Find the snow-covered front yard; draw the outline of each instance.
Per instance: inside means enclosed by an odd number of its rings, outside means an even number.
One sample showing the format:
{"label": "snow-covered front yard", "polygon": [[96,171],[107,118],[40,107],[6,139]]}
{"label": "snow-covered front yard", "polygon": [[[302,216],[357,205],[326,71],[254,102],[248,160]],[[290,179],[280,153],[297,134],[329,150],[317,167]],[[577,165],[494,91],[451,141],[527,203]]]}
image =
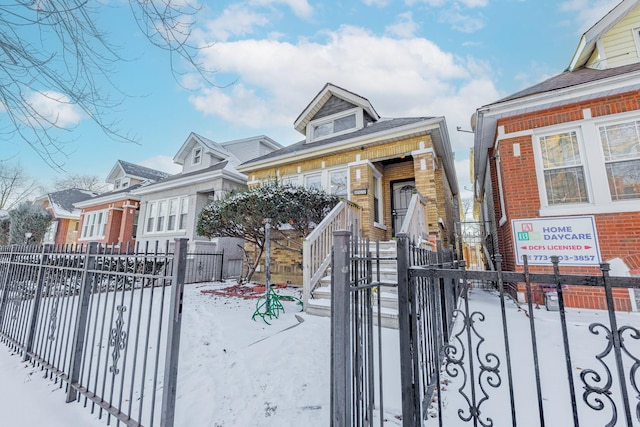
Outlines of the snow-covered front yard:
{"label": "snow-covered front yard", "polygon": [[[185,290],[175,427],[258,427],[262,426],[293,427],[327,427],[330,423],[330,320],[326,318],[305,315],[294,301],[284,301],[285,312],[267,326],[261,319],[251,320],[257,300],[218,295],[211,293],[231,284],[209,283],[188,285]],[[18,427],[36,426],[59,427],[75,426],[98,427],[107,424],[80,404],[64,404],[64,392],[50,381],[42,379],[43,372],[10,355],[5,346],[0,348],[0,425]],[[542,376],[545,404],[549,406],[547,426],[572,425],[563,388],[566,378],[557,312],[549,312],[542,308],[535,310],[537,333],[544,372]],[[539,425],[529,346],[529,324],[526,312],[507,299],[506,304],[512,351],[517,351],[513,368],[519,418],[533,420],[531,426]],[[567,310],[575,367],[578,371],[594,365],[593,355],[603,350],[602,337],[589,333],[588,325],[596,320],[607,324],[606,313],[592,310]],[[495,293],[473,290],[470,299],[472,309],[485,311],[486,321],[476,324],[482,334],[498,353],[502,336],[499,299]],[[493,418],[496,427],[510,425],[507,388],[499,392],[488,388],[493,398],[483,405],[484,414]],[[398,395],[397,366],[390,366],[387,372],[385,402],[389,419],[386,425],[401,425],[401,421],[392,415],[399,415],[400,399]],[[445,426],[464,425],[456,415],[462,400],[457,390],[455,378],[451,378],[443,401]],[[387,364],[397,364],[397,349],[393,349],[396,331],[387,330],[384,337]],[[622,323],[640,326],[640,314],[623,312],[619,317]],[[588,416],[581,425],[590,426],[603,425]],[[628,340],[637,358],[640,351],[638,341]],[[298,289],[279,290],[285,294],[299,296]],[[506,362],[501,361],[501,371],[506,385]],[[635,400],[635,394],[630,389],[630,397]]]}

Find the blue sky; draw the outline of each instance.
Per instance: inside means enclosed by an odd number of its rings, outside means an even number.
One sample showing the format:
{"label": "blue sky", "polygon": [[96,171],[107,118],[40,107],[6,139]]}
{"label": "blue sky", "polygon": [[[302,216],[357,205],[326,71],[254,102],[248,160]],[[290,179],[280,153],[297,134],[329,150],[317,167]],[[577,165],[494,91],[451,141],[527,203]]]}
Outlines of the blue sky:
{"label": "blue sky", "polygon": [[[124,0],[108,0],[99,24],[129,60],[116,65],[112,79],[128,95],[108,119],[118,121],[118,127],[138,138],[139,144],[115,143],[84,115],[68,106],[55,113],[73,126],[63,162],[68,173],[93,174],[105,178],[118,158],[171,172],[177,171],[171,160],[191,131],[218,142],[265,134],[286,146],[304,138],[293,129],[293,121],[327,81],[366,97],[382,117],[446,116],[461,188],[470,187],[468,160],[473,141],[472,134],[455,131],[458,126],[468,130],[470,118],[475,109],[564,71],[583,33],[617,4],[619,0],[404,0],[308,1],[304,0],[201,1],[194,41],[211,46],[201,52],[201,58],[209,68],[219,70],[214,79],[220,88],[207,87],[192,74],[180,82],[194,90],[186,90],[173,78],[167,53],[152,46],[139,31]],[[50,168],[17,139],[3,147],[0,157],[19,163],[44,185],[65,174]]]}

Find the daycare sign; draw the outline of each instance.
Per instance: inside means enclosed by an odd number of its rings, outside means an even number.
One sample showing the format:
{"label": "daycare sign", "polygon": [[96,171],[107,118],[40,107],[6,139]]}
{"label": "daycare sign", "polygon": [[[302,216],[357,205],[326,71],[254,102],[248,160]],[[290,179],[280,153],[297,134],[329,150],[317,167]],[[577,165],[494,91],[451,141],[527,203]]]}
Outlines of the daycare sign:
{"label": "daycare sign", "polygon": [[598,265],[601,261],[594,218],[590,215],[581,217],[561,217],[512,220],[512,227],[515,243],[517,263],[523,264],[523,255],[527,255],[528,263],[532,265],[550,265],[552,255],[558,255],[561,265]]}

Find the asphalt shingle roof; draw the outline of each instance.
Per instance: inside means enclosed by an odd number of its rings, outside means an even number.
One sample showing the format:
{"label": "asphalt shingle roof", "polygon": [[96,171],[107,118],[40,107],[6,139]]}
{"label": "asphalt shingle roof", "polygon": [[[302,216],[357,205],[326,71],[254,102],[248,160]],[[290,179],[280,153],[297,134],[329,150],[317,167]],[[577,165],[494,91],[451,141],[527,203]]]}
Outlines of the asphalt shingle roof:
{"label": "asphalt shingle roof", "polygon": [[117,160],[125,173],[125,174],[146,179],[157,181],[166,178],[172,175],[161,171],[160,171],[142,166],[121,160]]}
{"label": "asphalt shingle roof", "polygon": [[544,81],[492,103],[495,104],[546,92],[567,88],[628,73],[634,72],[640,70],[640,62],[628,65],[601,70],[583,67],[572,72],[566,71],[556,76],[550,78]]}
{"label": "asphalt shingle roof", "polygon": [[56,215],[60,215],[65,213],[69,214],[73,214],[76,209],[73,204],[90,199],[98,195],[98,193],[86,190],[76,189],[68,189],[50,193],[48,195],[49,200]]}
{"label": "asphalt shingle roof", "polygon": [[404,118],[382,119],[376,122],[371,123],[363,128],[354,132],[333,137],[314,142],[308,143],[304,140],[275,151],[260,157],[244,162],[241,166],[272,158],[276,158],[284,155],[307,151],[344,140],[348,140],[373,134],[427,120],[433,119],[435,117],[415,117],[413,118]]}

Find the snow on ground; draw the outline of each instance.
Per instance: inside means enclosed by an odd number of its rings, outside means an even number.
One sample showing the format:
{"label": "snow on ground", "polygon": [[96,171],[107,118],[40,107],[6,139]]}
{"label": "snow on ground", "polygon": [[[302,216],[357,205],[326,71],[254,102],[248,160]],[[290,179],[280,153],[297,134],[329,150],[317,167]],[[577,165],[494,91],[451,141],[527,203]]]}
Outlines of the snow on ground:
{"label": "snow on ground", "polygon": [[[230,283],[188,284],[185,290],[175,427],[236,427],[287,426],[324,427],[330,425],[330,322],[328,318],[305,315],[295,301],[284,301],[285,312],[268,325],[260,319],[251,320],[257,300],[212,294]],[[78,426],[95,427],[107,425],[80,404],[65,404],[63,390],[49,380],[42,379],[43,371],[21,362],[0,346],[0,425],[16,427],[45,426],[49,427]],[[542,364],[545,370],[541,377],[546,408],[547,427],[573,425],[567,410],[566,381],[558,312],[548,312],[543,307],[534,311]],[[521,425],[539,426],[532,368],[528,318],[525,311],[506,299],[506,306],[514,363],[514,391],[517,401],[518,418],[532,421]],[[593,356],[604,349],[602,334],[595,336],[588,331],[588,324],[597,321],[607,324],[607,314],[602,311],[569,309],[567,315],[576,372],[595,365]],[[501,354],[504,350],[499,300],[495,293],[474,290],[469,298],[473,310],[483,310],[486,319],[476,324],[481,335],[486,338],[485,349]],[[489,388],[492,398],[483,405],[483,414],[493,418],[496,426],[511,425],[508,415],[508,389],[497,390]],[[463,402],[456,385],[457,378],[451,378],[443,402],[443,415],[446,426],[463,425],[456,412]],[[401,407],[396,365],[384,372],[385,406],[392,416]],[[397,331],[384,330],[383,337],[386,364],[397,365]],[[619,313],[621,324],[640,325],[640,313]],[[298,289],[287,288],[278,293],[300,297]],[[635,355],[639,354],[638,341],[628,339]],[[593,419],[581,416],[581,425],[594,426]],[[401,425],[397,418],[389,415],[388,425]],[[506,385],[506,364],[502,358],[501,371]],[[581,393],[581,383],[575,387]]]}

